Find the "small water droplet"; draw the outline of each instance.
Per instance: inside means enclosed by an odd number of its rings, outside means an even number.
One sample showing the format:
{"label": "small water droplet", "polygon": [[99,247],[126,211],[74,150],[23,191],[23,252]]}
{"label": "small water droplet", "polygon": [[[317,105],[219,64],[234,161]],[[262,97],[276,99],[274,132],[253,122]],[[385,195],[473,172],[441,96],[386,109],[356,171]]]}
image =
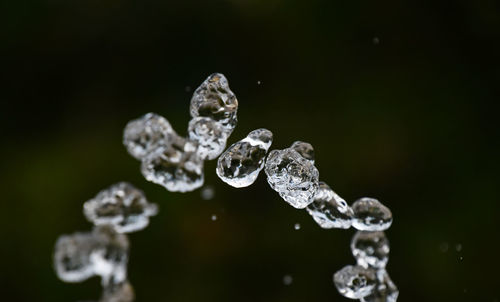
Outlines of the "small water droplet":
{"label": "small water droplet", "polygon": [[216,221],[217,219],[217,217],[214,213],[211,217],[212,222],[213,221]]}
{"label": "small water droplet", "polygon": [[462,250],[462,245],[461,244],[457,244],[455,247],[456,251],[459,252]]}
{"label": "small water droplet", "polygon": [[380,42],[379,38],[378,37],[374,37],[372,41],[374,45],[378,45]]}
{"label": "small water droplet", "polygon": [[297,223],[294,225],[294,229],[296,230],[300,230],[301,226],[299,223]]}
{"label": "small water droplet", "polygon": [[261,85],[263,83],[260,81],[261,80],[257,81],[257,85]]}
{"label": "small water droplet", "polygon": [[291,275],[285,275],[283,278],[283,284],[289,286],[287,285],[291,285],[293,281],[293,279]]}
{"label": "small water droplet", "polygon": [[214,198],[215,194],[215,190],[213,186],[209,185],[203,187],[200,193],[201,194],[201,198],[205,200],[210,200]]}
{"label": "small water droplet", "polygon": [[463,261],[463,256],[460,256],[459,259],[461,261]]}

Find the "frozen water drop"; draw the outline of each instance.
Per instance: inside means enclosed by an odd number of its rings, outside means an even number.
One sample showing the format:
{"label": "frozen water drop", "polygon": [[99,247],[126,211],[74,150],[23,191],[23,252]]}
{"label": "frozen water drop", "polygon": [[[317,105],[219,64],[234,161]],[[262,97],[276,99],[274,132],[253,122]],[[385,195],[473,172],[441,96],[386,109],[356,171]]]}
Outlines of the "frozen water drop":
{"label": "frozen water drop", "polygon": [[210,200],[214,198],[215,194],[215,190],[213,186],[207,185],[208,186],[204,186],[201,191],[201,195],[202,199],[206,200]]}
{"label": "frozen water drop", "polygon": [[298,152],[304,158],[309,160],[314,164],[315,161],[314,156],[314,150],[311,144],[301,141],[297,141],[292,144],[290,148],[291,148]]}
{"label": "frozen water drop", "polygon": [[267,179],[272,189],[278,192],[283,199],[295,208],[300,209],[304,208],[313,202],[313,198],[318,188],[318,184],[319,172],[310,161],[301,156],[298,152],[290,148],[280,150],[274,150],[270,152],[267,158],[265,166],[265,172],[267,175]]}
{"label": "frozen water drop", "polygon": [[349,265],[334,274],[333,280],[336,287],[340,294],[348,298],[353,299],[359,299],[367,296],[373,293],[377,280],[375,271],[371,269],[366,269],[360,266],[353,266]]}
{"label": "frozen water drop", "polygon": [[203,166],[203,161],[196,153],[197,147],[197,143],[178,136],[177,135],[170,147],[161,147],[147,156],[142,163],[141,172],[147,180],[163,186],[168,190],[174,192],[183,192],[192,191],[202,186],[204,181]]}
{"label": "frozen water drop", "polygon": [[125,280],[125,282],[110,285],[104,288],[103,293],[99,301],[100,302],[133,302],[135,298],[135,294],[133,288],[129,282]]}
{"label": "frozen water drop", "polygon": [[298,223],[297,222],[294,226],[295,231],[296,230],[300,230],[301,229],[301,225]]}
{"label": "frozen water drop", "polygon": [[293,282],[293,277],[290,275],[285,275],[283,278],[283,284],[287,286],[291,285]]}
{"label": "frozen water drop", "polygon": [[238,102],[234,94],[230,89],[227,80],[224,75],[218,73],[214,73],[207,78],[195,91],[191,100],[190,113],[193,118],[201,116],[204,117],[208,117],[220,123],[225,128],[228,133],[232,132],[237,123],[237,116]]}
{"label": "frozen water drop", "polygon": [[335,228],[339,228],[346,229],[351,227],[353,216],[354,214],[352,209],[348,205],[346,201],[339,196],[324,182],[319,182],[319,186],[312,203],[308,205],[306,209],[316,222],[317,224],[326,229]]}
{"label": "frozen water drop", "polygon": [[220,123],[217,122],[210,118],[204,117],[197,117],[192,119],[189,123],[188,131],[190,139],[198,143],[198,147],[197,152],[200,157],[205,160],[211,160],[217,158],[224,150],[228,136],[228,134]]}
{"label": "frozen water drop", "polygon": [[95,225],[99,225],[108,224],[113,226],[117,232],[121,233],[138,231],[145,228],[149,223],[149,217],[157,214],[158,210],[156,205],[148,203],[143,192],[126,182],[121,182],[99,192],[96,197],[84,203],[84,213],[87,219]]}
{"label": "frozen water drop", "polygon": [[391,226],[392,222],[392,214],[390,210],[377,200],[372,198],[366,198],[366,197],[358,200],[353,203],[352,208],[354,212],[354,216],[353,225],[356,229],[364,231],[383,231],[387,229]]}
{"label": "frozen water drop", "polygon": [[384,233],[385,232],[374,232],[358,231],[353,237],[351,241],[351,250],[359,265],[366,268],[371,267],[378,269],[385,268],[389,258],[390,247],[389,242]]}
{"label": "frozen water drop", "polygon": [[216,172],[220,179],[231,186],[238,188],[248,186],[255,182],[259,173],[264,167],[266,154],[272,142],[273,137],[271,131],[264,129],[258,129],[251,132],[242,140],[230,146],[218,159]]}
{"label": "frozen water drop", "polygon": [[399,295],[399,292],[395,284],[394,284],[385,270],[380,270],[382,271],[377,272],[377,283],[373,291],[373,293],[361,299],[361,302],[396,302]]}
{"label": "frozen water drop", "polygon": [[148,154],[153,151],[158,147],[162,145],[169,145],[172,139],[172,137],[176,135],[175,132],[168,121],[163,117],[154,113],[149,113],[139,118],[131,121],[125,126],[123,137],[123,143],[131,155],[137,159],[141,160]]}

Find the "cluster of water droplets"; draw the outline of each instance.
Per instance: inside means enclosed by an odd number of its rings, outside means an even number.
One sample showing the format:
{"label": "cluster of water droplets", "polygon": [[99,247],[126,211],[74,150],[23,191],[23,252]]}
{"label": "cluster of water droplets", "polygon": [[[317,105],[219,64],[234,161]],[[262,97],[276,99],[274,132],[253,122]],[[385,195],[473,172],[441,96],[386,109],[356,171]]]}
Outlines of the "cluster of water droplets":
{"label": "cluster of water droplets", "polygon": [[88,232],[79,232],[68,235],[63,235],[59,237],[55,245],[54,262],[55,271],[60,279],[66,282],[81,282],[94,276],[100,276],[103,292],[99,302],[132,302],[134,298],[134,291],[127,278],[127,268],[129,253],[129,241],[125,233],[137,231],[145,228],[149,223],[149,217],[157,214],[158,210],[156,205],[148,202],[143,192],[128,183],[121,182],[101,191],[93,198],[84,203],[83,210],[85,216],[94,226],[93,230]]}
{"label": "cluster of water droplets", "polygon": [[[237,124],[238,102],[224,75],[216,73],[209,76],[195,91],[192,97],[190,107],[191,120],[188,125],[188,134],[186,138],[177,134],[166,118],[154,113],[149,113],[128,123],[124,129],[123,142],[130,155],[142,162],[141,171],[147,180],[160,185],[173,192],[187,192],[202,187],[204,182],[204,161],[217,159],[216,173],[222,181],[236,188],[247,187],[255,182],[261,170],[265,171],[268,183],[288,204],[298,209],[305,209],[319,226],[326,229],[348,229],[352,227],[358,230],[351,243],[352,251],[358,265],[346,267],[334,274],[334,282],[339,292],[346,297],[367,302],[396,302],[398,290],[385,270],[388,259],[389,244],[383,232],[392,225],[392,214],[390,210],[374,198],[362,198],[354,202],[351,206],[324,182],[320,181],[319,172],[315,165],[314,150],[311,144],[298,140],[287,148],[268,152],[273,140],[272,132],[263,128],[251,131],[248,135],[225,150],[227,141]],[[127,266],[110,264],[95,251],[95,232],[87,234],[77,234],[60,239],[56,247],[56,266],[59,276],[66,281],[80,281],[96,274],[102,275],[103,280],[121,280],[117,282],[102,281],[106,284],[105,296],[115,292],[130,297],[131,287],[126,281],[126,268],[121,275],[113,271]],[[120,183],[98,194],[95,198],[85,203],[85,216],[99,228],[104,225],[118,234],[139,230],[147,226],[150,216],[157,213],[156,207],[147,203],[144,196]],[[202,191],[203,199],[209,199],[209,192]],[[77,247],[82,247],[84,252],[76,252]],[[118,258],[126,264],[127,257]],[[108,268],[96,270],[96,265]],[[214,214],[212,220],[218,219]],[[295,228],[300,229],[298,223]]]}
{"label": "cluster of water droplets", "polygon": [[123,142],[130,154],[142,162],[141,171],[147,180],[163,186],[168,190],[174,192],[185,192],[192,191],[202,186],[204,182],[204,161],[216,159],[224,150],[227,140],[237,124],[237,114],[238,102],[234,94],[230,89],[226,78],[222,74],[214,73],[207,78],[195,91],[191,99],[190,112],[192,118],[188,125],[188,134],[186,138],[177,134],[166,118],[154,113],[149,113],[128,123],[124,131]]}

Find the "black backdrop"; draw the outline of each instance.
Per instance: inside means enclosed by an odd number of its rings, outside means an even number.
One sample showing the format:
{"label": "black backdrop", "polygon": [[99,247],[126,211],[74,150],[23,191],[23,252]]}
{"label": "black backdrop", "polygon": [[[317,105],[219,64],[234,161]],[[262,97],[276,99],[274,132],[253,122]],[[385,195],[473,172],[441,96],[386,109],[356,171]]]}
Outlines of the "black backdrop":
{"label": "black backdrop", "polygon": [[[215,162],[206,163],[206,183],[216,187],[214,200],[201,200],[199,191],[185,194],[171,193],[142,179],[137,162],[127,154],[120,140],[125,122],[151,111],[165,115],[179,133],[185,134],[189,117],[189,101],[193,90],[212,72],[224,72],[239,100],[239,124],[228,142],[233,143],[255,128],[265,127],[275,132],[274,148],[283,148],[298,139],[310,142],[315,148],[320,177],[349,202],[363,196],[374,196],[393,209],[394,223],[388,233],[392,249],[388,270],[401,292],[399,301],[499,301],[499,230],[497,110],[494,105],[498,101],[500,17],[496,1],[456,1],[444,5],[433,1],[303,1],[283,0],[147,1],[93,0],[61,1],[11,0],[0,3],[1,62],[0,117],[1,126],[0,277],[0,301],[74,301],[99,297],[99,279],[94,278],[78,285],[59,282],[52,269],[53,244],[60,234],[91,229],[81,212],[82,203],[112,183],[126,179],[144,190],[151,201],[159,205],[160,213],[146,230],[131,234],[130,277],[139,301],[344,301],[331,282],[332,273],[353,261],[348,245],[354,230],[321,230],[304,211],[293,210],[269,188],[263,175],[250,188],[234,189],[221,182],[215,174]],[[283,276],[290,274],[294,282],[283,286]],[[294,230],[294,223],[300,223],[301,230]]]}

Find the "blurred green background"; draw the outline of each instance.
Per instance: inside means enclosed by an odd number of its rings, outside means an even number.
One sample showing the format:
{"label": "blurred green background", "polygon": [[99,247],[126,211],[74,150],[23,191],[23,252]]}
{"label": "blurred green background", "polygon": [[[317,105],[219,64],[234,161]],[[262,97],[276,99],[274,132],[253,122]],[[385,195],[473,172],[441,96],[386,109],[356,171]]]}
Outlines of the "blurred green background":
{"label": "blurred green background", "polygon": [[[228,143],[235,143],[255,128],[266,127],[275,133],[273,148],[285,148],[298,139],[314,145],[320,177],[349,202],[363,196],[376,197],[391,208],[395,223],[387,233],[392,247],[388,271],[400,290],[400,301],[500,301],[499,229],[498,132],[500,5],[495,1],[415,1],[225,0],[185,1],[55,0],[7,0],[0,3],[1,88],[0,213],[0,301],[73,301],[96,298],[101,294],[97,277],[77,285],[59,282],[52,268],[53,245],[59,235],[92,228],[82,215],[82,203],[110,184],[123,180],[133,182],[161,209],[144,231],[131,234],[130,277],[139,301],[349,301],[338,294],[331,280],[333,272],[354,261],[348,245],[354,230],[321,230],[305,211],[294,210],[269,188],[262,174],[253,186],[235,190],[217,179],[214,161],[205,164],[206,183],[216,189],[214,200],[202,200],[199,191],[183,194],[171,193],[142,179],[137,162],[122,147],[122,129],[128,121],[150,111],[166,116],[179,134],[185,135],[189,117],[189,103],[193,90],[212,72],[224,73],[240,102],[239,123]],[[283,285],[283,276],[292,275],[293,284]],[[294,230],[294,223],[300,223],[302,229]]]}

